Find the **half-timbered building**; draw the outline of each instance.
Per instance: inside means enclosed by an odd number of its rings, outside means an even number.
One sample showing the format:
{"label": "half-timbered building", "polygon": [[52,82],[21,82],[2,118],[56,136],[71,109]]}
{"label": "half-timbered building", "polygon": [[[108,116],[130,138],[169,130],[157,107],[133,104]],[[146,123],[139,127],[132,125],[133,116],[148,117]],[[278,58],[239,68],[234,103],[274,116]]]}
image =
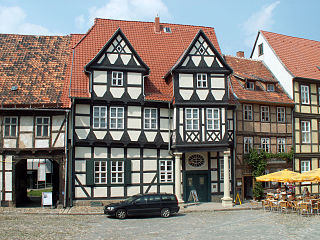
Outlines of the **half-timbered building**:
{"label": "half-timbered building", "polygon": [[96,200],[109,200],[131,196],[138,193],[161,192],[175,193],[180,201],[188,200],[191,190],[196,190],[200,201],[213,201],[221,198],[223,194],[226,205],[231,203],[230,188],[233,184],[232,177],[234,173],[233,168],[233,108],[228,93],[228,76],[232,71],[223,59],[213,28],[161,23],[157,16],[154,22],[143,22],[96,19],[92,27],[73,48],[70,60],[70,69],[72,108],[72,153],[73,165],[72,172],[73,182],[73,204]]}
{"label": "half-timbered building", "polygon": [[69,100],[67,93],[68,85],[65,77],[67,69],[67,62],[70,51],[69,45],[70,37],[13,35],[14,34],[0,34],[0,41],[0,143],[0,192],[1,206],[17,206],[28,201],[27,194],[27,175],[28,163],[36,162],[40,163],[50,161],[52,166],[53,202],[63,204],[65,200],[63,193],[65,192],[65,162],[67,158],[66,147],[66,142]]}
{"label": "half-timbered building", "polygon": [[[301,38],[293,37],[265,31],[259,31],[257,38],[251,54],[251,58],[262,60],[280,82],[286,91],[293,100],[295,104],[294,123],[294,138],[295,156],[294,167],[295,171],[304,172],[320,167],[320,129],[319,125],[320,119],[320,87],[320,42]],[[319,184],[311,186],[310,183],[304,183],[308,185],[311,193],[319,193]],[[299,194],[299,187],[297,191]]]}
{"label": "half-timbered building", "polygon": [[[292,127],[294,103],[285,92],[275,77],[261,61],[244,58],[243,52],[238,52],[237,57],[225,56],[226,61],[233,70],[230,88],[234,96],[237,100],[239,104],[236,111],[236,150],[235,167],[236,171],[235,175],[237,192],[241,194],[241,199],[249,199],[253,198],[253,185],[255,180],[252,176],[251,169],[245,161],[245,155],[249,153],[250,149],[255,149],[262,151],[273,153],[290,152],[292,147]],[[266,169],[266,173],[275,172],[284,169],[292,169],[292,162],[276,158],[268,160]]]}

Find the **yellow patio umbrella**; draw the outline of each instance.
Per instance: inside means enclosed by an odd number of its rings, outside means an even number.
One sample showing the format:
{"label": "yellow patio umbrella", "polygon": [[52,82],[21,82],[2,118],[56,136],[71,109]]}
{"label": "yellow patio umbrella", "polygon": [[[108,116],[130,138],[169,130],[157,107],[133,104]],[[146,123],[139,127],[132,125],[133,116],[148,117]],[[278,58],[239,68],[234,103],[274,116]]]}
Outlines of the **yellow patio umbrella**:
{"label": "yellow patio umbrella", "polygon": [[320,182],[320,168],[319,168],[306,172],[302,173],[299,175],[292,177],[292,181],[295,182]]}
{"label": "yellow patio umbrella", "polygon": [[292,178],[295,176],[299,176],[300,174],[301,173],[294,172],[287,169],[284,169],[284,170],[277,172],[272,173],[257,177],[256,176],[256,181],[267,182],[271,181],[272,182],[293,182]]}

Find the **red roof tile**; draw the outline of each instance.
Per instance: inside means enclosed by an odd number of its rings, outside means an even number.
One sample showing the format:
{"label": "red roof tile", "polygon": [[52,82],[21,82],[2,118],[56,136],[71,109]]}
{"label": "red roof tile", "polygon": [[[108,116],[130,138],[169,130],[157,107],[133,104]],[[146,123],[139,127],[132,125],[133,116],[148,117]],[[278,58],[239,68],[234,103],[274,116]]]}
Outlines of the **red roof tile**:
{"label": "red roof tile", "polygon": [[231,77],[231,89],[236,96],[239,101],[264,102],[272,103],[289,104],[293,104],[293,102],[287,95],[278,83],[275,92],[265,91],[264,89],[258,90],[249,90],[244,87],[244,80],[249,78],[251,80],[255,80],[259,85],[259,82],[267,83],[270,82],[277,83],[277,81],[272,74],[261,61],[236,57],[229,56],[225,56],[225,59],[228,64],[234,71]]}
{"label": "red roof tile", "polygon": [[88,77],[84,72],[84,66],[90,62],[98,53],[113,35],[118,28],[120,28],[138,54],[150,69],[150,73],[145,82],[145,94],[147,100],[154,100],[171,101],[172,97],[172,88],[162,77],[168,72],[191,43],[200,29],[202,29],[217,50],[221,53],[215,33],[214,28],[207,27],[160,23],[163,26],[171,28],[172,33],[155,33],[154,22],[147,22],[127,21],[104,19],[96,19],[95,24],[74,48],[74,61],[72,74],[71,95],[75,97],[89,97]]}
{"label": "red roof tile", "polygon": [[[65,76],[67,68],[67,62],[70,52],[70,36],[36,36],[26,35],[0,34],[0,104],[4,107],[29,107],[30,105],[40,107],[68,107],[69,103],[69,99],[65,97],[65,89],[68,82]],[[16,85],[16,91],[11,89]]]}
{"label": "red roof tile", "polygon": [[320,42],[301,38],[288,36],[280,34],[264,31],[259,31],[266,39],[275,52],[282,62],[292,74],[296,77],[308,78],[313,79],[320,79],[320,71],[318,67],[320,67]]}

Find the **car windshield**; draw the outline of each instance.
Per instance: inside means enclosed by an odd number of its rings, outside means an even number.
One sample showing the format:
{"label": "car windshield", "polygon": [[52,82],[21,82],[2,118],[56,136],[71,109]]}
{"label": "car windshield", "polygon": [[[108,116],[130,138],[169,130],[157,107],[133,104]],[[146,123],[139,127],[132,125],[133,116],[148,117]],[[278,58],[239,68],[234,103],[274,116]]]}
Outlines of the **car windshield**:
{"label": "car windshield", "polygon": [[131,197],[127,198],[129,199],[124,200],[124,202],[131,203],[138,198],[136,197],[138,196],[133,196]]}

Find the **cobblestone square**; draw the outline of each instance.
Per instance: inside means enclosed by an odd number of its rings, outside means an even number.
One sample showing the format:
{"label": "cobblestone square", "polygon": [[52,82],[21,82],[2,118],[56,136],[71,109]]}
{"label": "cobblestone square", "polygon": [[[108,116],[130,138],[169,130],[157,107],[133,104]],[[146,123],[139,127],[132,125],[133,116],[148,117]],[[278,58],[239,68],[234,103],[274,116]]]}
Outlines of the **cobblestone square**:
{"label": "cobblestone square", "polygon": [[265,212],[261,210],[244,210],[240,211],[202,212],[181,213],[167,219],[156,217],[138,217],[120,220],[101,215],[73,215],[39,214],[3,213],[0,216],[0,239],[113,239],[219,239],[301,239],[317,239],[320,235],[320,216],[314,216],[307,217],[294,214],[284,214],[269,212]]}

